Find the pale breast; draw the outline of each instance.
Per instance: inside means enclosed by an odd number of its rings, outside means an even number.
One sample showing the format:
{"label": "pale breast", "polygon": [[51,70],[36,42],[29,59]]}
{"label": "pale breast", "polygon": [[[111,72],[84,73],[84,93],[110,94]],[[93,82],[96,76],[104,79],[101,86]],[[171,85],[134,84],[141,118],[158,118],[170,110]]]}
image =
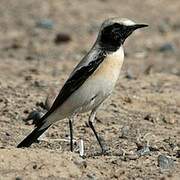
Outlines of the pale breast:
{"label": "pale breast", "polygon": [[123,63],[124,58],[124,54],[122,46],[121,48],[120,46],[119,50],[114,53],[110,54],[108,54],[106,58],[104,60],[100,65],[97,70],[93,73],[92,77],[93,79],[93,76],[102,76],[107,79],[114,82],[115,81],[116,83],[118,76],[119,78],[119,74]]}

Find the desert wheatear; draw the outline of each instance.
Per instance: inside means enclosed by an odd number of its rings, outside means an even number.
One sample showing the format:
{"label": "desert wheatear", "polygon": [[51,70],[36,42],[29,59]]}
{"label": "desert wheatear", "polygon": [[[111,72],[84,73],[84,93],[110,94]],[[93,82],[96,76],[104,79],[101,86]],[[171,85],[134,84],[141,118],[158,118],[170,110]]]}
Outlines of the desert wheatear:
{"label": "desert wheatear", "polygon": [[29,147],[32,143],[36,142],[39,137],[54,123],[65,118],[69,119],[70,128],[71,146],[71,151],[73,151],[73,132],[72,121],[77,113],[82,113],[91,111],[89,119],[89,125],[95,135],[98,142],[103,152],[105,151],[99,137],[93,125],[97,110],[104,100],[111,94],[118,79],[119,75],[123,62],[124,58],[124,54],[123,45],[126,39],[131,33],[137,29],[142,28],[148,26],[145,24],[139,24],[132,21],[128,19],[118,17],[105,20],[102,25],[100,29],[99,34],[95,43],[91,49],[87,54],[81,61],[74,69],[60,91],[53,104],[49,111],[43,116],[35,128],[17,147]]}

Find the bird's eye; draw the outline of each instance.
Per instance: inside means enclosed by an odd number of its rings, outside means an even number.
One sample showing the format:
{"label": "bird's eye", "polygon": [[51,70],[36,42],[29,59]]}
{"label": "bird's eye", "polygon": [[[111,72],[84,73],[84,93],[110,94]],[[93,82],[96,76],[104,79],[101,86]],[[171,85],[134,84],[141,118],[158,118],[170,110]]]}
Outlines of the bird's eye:
{"label": "bird's eye", "polygon": [[115,31],[115,33],[114,31],[112,35],[114,40],[119,40],[120,36],[119,32]]}
{"label": "bird's eye", "polygon": [[119,40],[121,32],[120,32],[119,28],[114,28],[112,31],[112,36],[114,40]]}

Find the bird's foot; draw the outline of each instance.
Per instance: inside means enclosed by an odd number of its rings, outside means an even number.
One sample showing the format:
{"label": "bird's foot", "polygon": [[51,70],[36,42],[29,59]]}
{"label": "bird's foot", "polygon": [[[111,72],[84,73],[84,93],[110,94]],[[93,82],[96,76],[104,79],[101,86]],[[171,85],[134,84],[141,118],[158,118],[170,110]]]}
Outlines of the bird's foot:
{"label": "bird's foot", "polygon": [[103,147],[101,149],[101,155],[108,155],[109,153],[110,148],[105,145],[103,145]]}

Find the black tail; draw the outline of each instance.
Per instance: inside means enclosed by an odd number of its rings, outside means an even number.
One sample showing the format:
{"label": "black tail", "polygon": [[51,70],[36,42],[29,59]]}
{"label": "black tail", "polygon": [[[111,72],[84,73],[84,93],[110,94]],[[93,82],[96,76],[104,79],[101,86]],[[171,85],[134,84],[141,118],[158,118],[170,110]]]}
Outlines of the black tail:
{"label": "black tail", "polygon": [[39,137],[51,126],[49,126],[41,130],[39,129],[43,126],[39,126],[31,132],[21,143],[17,145],[17,148],[28,147],[30,147],[32,143],[36,142]]}

